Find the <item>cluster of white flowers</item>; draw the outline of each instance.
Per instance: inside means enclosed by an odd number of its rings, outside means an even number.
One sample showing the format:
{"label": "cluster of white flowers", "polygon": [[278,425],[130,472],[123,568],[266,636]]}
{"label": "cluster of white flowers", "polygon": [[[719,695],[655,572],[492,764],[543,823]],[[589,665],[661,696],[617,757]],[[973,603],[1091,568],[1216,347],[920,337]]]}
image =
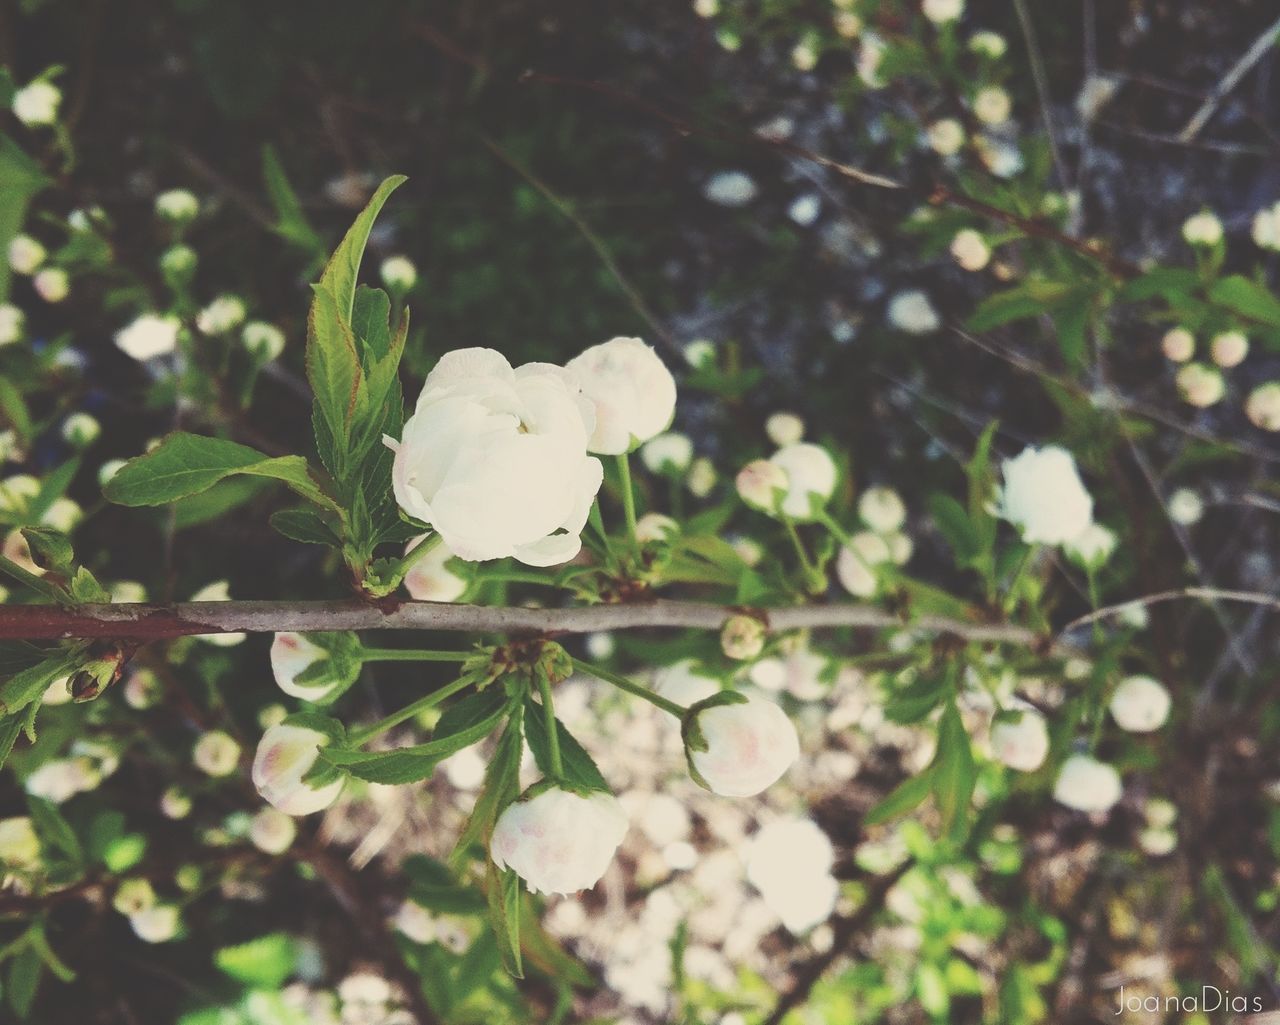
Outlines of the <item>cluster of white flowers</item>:
{"label": "cluster of white flowers", "polygon": [[1093,523],[1093,501],[1080,478],[1074,459],[1066,450],[1055,445],[1037,449],[1031,446],[1003,465],[1004,483],[1000,498],[1000,515],[1018,528],[1024,541],[1030,544],[1062,545],[1073,541],[1085,532]]}
{"label": "cluster of white flowers", "polygon": [[825,448],[812,443],[798,442],[781,448],[768,459],[758,459],[748,464],[737,475],[736,488],[743,501],[754,508],[775,516],[801,522],[815,520],[834,491],[838,478],[838,471],[834,461]]}

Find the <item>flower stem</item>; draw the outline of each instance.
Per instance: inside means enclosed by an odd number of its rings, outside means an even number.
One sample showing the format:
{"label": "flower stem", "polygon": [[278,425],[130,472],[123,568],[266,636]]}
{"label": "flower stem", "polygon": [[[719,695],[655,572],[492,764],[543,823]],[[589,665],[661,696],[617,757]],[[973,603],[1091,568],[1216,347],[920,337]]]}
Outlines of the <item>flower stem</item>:
{"label": "flower stem", "polygon": [[576,658],[572,659],[575,668],[612,684],[625,691],[649,702],[678,718],[683,718],[687,708],[669,700],[621,675]]}
{"label": "flower stem", "polygon": [[810,592],[815,594],[820,593],[826,589],[827,583],[825,576],[812,562],[805,548],[794,522],[789,518],[784,517],[783,522],[793,546],[801,563],[806,582],[806,587]]}
{"label": "flower stem", "polygon": [[402,578],[415,564],[440,545],[443,537],[438,533],[431,533],[422,541],[400,559],[398,570]]}
{"label": "flower stem", "polygon": [[545,671],[538,671],[537,676],[548,740],[550,763],[552,776],[557,779],[563,779],[563,765],[549,677]]}
{"label": "flower stem", "polygon": [[625,451],[617,457],[625,520],[629,540],[634,550],[639,551],[639,543],[637,539],[637,526],[634,494],[628,455]]}
{"label": "flower stem", "polygon": [[851,544],[851,536],[834,518],[824,507],[820,514],[820,521],[832,534],[842,546],[849,547]]}
{"label": "flower stem", "polygon": [[365,662],[384,661],[464,662],[473,654],[469,652],[460,652],[414,649],[374,648],[363,648],[360,658]]}
{"label": "flower stem", "polygon": [[613,558],[613,553],[608,534],[605,527],[601,510],[599,496],[597,496],[592,505],[589,516],[590,523],[598,536],[608,559],[612,562]]}
{"label": "flower stem", "polygon": [[392,728],[412,718],[422,711],[430,708],[473,683],[472,677],[465,674],[457,679],[407,705],[398,711],[368,726],[348,733],[348,740],[351,746],[357,747]]}
{"label": "flower stem", "polygon": [[557,581],[545,575],[529,572],[497,570],[493,571],[480,571],[473,576],[475,580],[481,582],[496,582],[521,583],[548,586],[557,586]]}

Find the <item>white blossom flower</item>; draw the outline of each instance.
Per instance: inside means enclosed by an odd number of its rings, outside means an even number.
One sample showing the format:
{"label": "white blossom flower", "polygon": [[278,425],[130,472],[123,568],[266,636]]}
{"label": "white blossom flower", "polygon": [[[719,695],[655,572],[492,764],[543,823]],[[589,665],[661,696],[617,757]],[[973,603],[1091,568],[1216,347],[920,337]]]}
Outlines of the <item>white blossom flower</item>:
{"label": "white blossom flower", "polygon": [[[989,171],[997,177],[1005,179],[1013,178],[1025,169],[1025,160],[1017,144],[985,135],[976,137],[974,144],[980,158]],[[995,268],[999,277],[1000,267]]]}
{"label": "white blossom flower", "polygon": [[1001,124],[1008,120],[1012,109],[1012,104],[1008,93],[1001,87],[992,85],[981,88],[975,95],[973,101],[973,110],[976,117],[985,124],[996,125]]}
{"label": "white blossom flower", "polygon": [[926,130],[926,138],[930,148],[941,156],[947,157],[959,152],[965,141],[965,133],[963,127],[958,120],[951,118],[946,118],[931,123]]}
{"label": "white blossom flower", "polygon": [[411,290],[417,282],[418,276],[417,268],[408,257],[401,255],[394,255],[385,259],[380,265],[380,276],[384,285],[393,292],[402,293]]}
{"label": "white blossom flower", "polygon": [[115,334],[116,345],[129,356],[136,360],[143,361],[173,353],[177,346],[179,323],[175,318],[153,314],[143,314]]}
{"label": "white blossom flower", "polygon": [[669,431],[652,438],[641,447],[640,452],[641,459],[646,467],[655,474],[682,474],[688,469],[693,458],[693,442],[687,435],[677,432]]}
{"label": "white blossom flower", "polygon": [[127,704],[136,710],[144,710],[158,703],[161,693],[161,686],[155,672],[145,667],[137,667],[130,672],[123,687],[123,695]]}
{"label": "white blossom flower", "polygon": [[97,419],[90,414],[83,412],[74,412],[64,420],[61,432],[64,439],[74,446],[82,448],[92,444],[101,435],[101,426]]}
{"label": "white blossom flower", "polygon": [[816,66],[820,57],[819,41],[810,35],[795,44],[791,52],[791,60],[794,67],[801,72],[807,72],[813,70]]}
{"label": "white blossom flower", "polygon": [[805,424],[803,419],[795,413],[783,411],[774,413],[767,418],[765,425],[765,433],[776,446],[784,447],[801,441],[805,432]]}
{"label": "white blossom flower", "polygon": [[834,851],[830,840],[810,819],[784,818],[769,823],[760,829],[748,843],[745,860],[748,881],[759,891],[770,909],[781,918],[785,927],[794,934],[801,934],[829,918],[834,909],[840,889],[831,872],[834,861]]}
{"label": "white blossom flower", "polygon": [[567,364],[567,368],[577,379],[595,409],[595,426],[588,447],[591,452],[602,454],[622,454],[655,437],[669,426],[674,415],[676,392],[674,378],[653,349],[638,338],[619,337],[588,349]]}
{"label": "white blossom flower", "polygon": [[1219,218],[1211,212],[1205,211],[1193,215],[1184,222],[1182,229],[1182,233],[1186,242],[1192,245],[1211,246],[1217,245],[1223,239],[1223,225]]}
{"label": "white blossom flower", "polygon": [[1271,381],[1260,385],[1252,391],[1246,400],[1245,407],[1246,416],[1255,427],[1268,431],[1280,431],[1280,381]]}
{"label": "white blossom flower", "polygon": [[25,234],[20,234],[13,237],[8,246],[7,255],[9,266],[15,273],[29,275],[34,273],[46,257],[45,247],[35,239]]}
{"label": "white blossom flower", "polygon": [[865,490],[859,499],[857,509],[859,517],[866,526],[879,534],[889,534],[900,529],[905,522],[906,516],[905,504],[897,491],[887,486],[874,486]]}
{"label": "white blossom flower", "polygon": [[180,909],[171,904],[156,904],[129,917],[130,924],[137,937],[148,943],[163,943],[174,938],[181,927]]}
{"label": "white blossom flower", "polygon": [[1182,327],[1175,327],[1166,332],[1162,338],[1161,345],[1162,351],[1165,357],[1172,362],[1184,363],[1193,357],[1195,349],[1195,342],[1194,337],[1190,331]]}
{"label": "white blossom flower", "polygon": [[965,8],[965,0],[923,0],[921,7],[922,11],[927,19],[936,24],[941,24],[957,20],[962,16]]}
{"label": "white blossom flower", "polygon": [[653,689],[661,696],[681,706],[688,707],[721,691],[720,682],[714,677],[699,671],[694,660],[686,659],[661,668],[655,672],[653,679]]}
{"label": "white blossom flower", "polygon": [[1261,248],[1274,251],[1280,249],[1280,202],[1275,205],[1258,211],[1252,222],[1251,232],[1253,240]]}
{"label": "white blossom flower", "polygon": [[780,504],[781,514],[798,522],[815,519],[815,506],[823,506],[833,494],[838,478],[838,471],[834,461],[825,448],[812,443],[799,442],[780,448],[768,461],[782,470],[786,477],[785,491]]}
{"label": "white blossom flower", "polygon": [[756,459],[744,466],[735,479],[736,490],[744,502],[753,508],[773,514],[777,512],[783,499],[787,493],[788,477],[785,470],[773,461],[765,459]]}
{"label": "white blossom flower", "polygon": [[274,325],[263,321],[254,321],[246,322],[241,333],[241,340],[244,347],[251,355],[265,363],[277,359],[285,348],[286,340],[283,331]]}
{"label": "white blossom flower", "polygon": [[1138,846],[1147,854],[1153,857],[1163,857],[1173,852],[1177,845],[1177,835],[1173,830],[1167,829],[1149,828],[1138,832]]}
{"label": "white blossom flower", "polygon": [[714,343],[707,339],[696,339],[686,344],[681,352],[689,366],[697,369],[714,365],[716,357],[716,352]]}
{"label": "white blossom flower", "polygon": [[976,32],[969,38],[968,47],[970,51],[995,60],[1001,59],[1007,51],[1007,42],[1000,34],[987,30],[981,30]]}
{"label": "white blossom flower", "polygon": [[102,782],[102,773],[92,761],[83,755],[69,758],[53,759],[42,763],[24,779],[23,784],[27,792],[56,804],[61,804],[77,794],[94,790]]}
{"label": "white blossom flower", "polygon": [[319,758],[319,748],[329,743],[330,738],[320,731],[286,721],[266,730],[257,747],[252,770],[252,780],[260,795],[275,808],[289,815],[304,816],[328,807],[336,800],[343,786],[342,776],[318,786],[303,778],[310,773]]}
{"label": "white blossom flower", "polygon": [[83,518],[83,510],[77,502],[62,495],[53,501],[41,517],[41,524],[52,527],[65,534],[70,534]]}
{"label": "white blossom flower", "polygon": [[687,755],[696,780],[720,796],[749,797],[758,794],[778,780],[799,756],[799,743],[794,724],[777,704],[759,697],[749,697],[745,702],[713,706],[699,711],[691,730],[702,743],[691,742],[687,748]]}
{"label": "white blossom flower", "polygon": [[487,763],[476,747],[469,747],[458,751],[441,762],[442,769],[451,786],[463,791],[476,791],[483,784]]}
{"label": "white blossom flower", "polygon": [[198,313],[196,319],[196,326],[201,333],[212,336],[226,333],[236,328],[245,320],[246,308],[243,300],[234,295],[224,294],[216,298]]}
{"label": "white blossom flower", "polygon": [[383,439],[394,450],[393,484],[396,501],[405,512],[435,528],[449,552],[469,562],[512,556],[531,566],[557,565],[575,557],[581,546],[580,534],[602,480],[602,464],[587,454],[587,442],[595,426],[590,403],[579,392],[575,374],[546,364],[529,364],[514,370],[501,354],[491,349],[466,349],[447,353],[428,376],[413,415],[404,424],[401,440]]}
{"label": "white blossom flower", "polygon": [[55,85],[45,80],[37,80],[14,92],[12,100],[12,109],[14,114],[25,126],[32,127],[51,125],[56,121],[58,109],[62,98],[61,92]]}
{"label": "white blossom flower", "polygon": [[1110,810],[1122,797],[1122,784],[1119,774],[1114,767],[1086,755],[1073,755],[1063,763],[1056,780],[1053,793],[1055,799],[1066,807],[1085,812],[1105,812]]}
{"label": "white blossom flower", "polygon": [[657,512],[650,512],[641,516],[637,522],[635,531],[636,539],[640,544],[649,544],[667,541],[678,536],[680,532],[679,523],[671,517]]}
{"label": "white blossom flower", "polygon": [[798,197],[788,206],[788,218],[801,227],[809,227],[815,223],[821,211],[821,201],[816,194],[809,193]]}
{"label": "white blossom flower", "polygon": [[706,498],[714,488],[718,480],[718,474],[711,460],[706,457],[696,457],[691,464],[685,482],[690,493],[697,498]]}
{"label": "white blossom flower", "polygon": [[193,763],[203,772],[212,777],[223,777],[231,774],[237,767],[241,751],[240,746],[229,734],[220,730],[212,730],[204,733],[198,738],[193,750]]}
{"label": "white blossom flower", "polygon": [[105,462],[99,467],[97,478],[100,487],[104,487],[119,471],[125,464],[126,460],[120,459],[113,459]]}
{"label": "white blossom flower", "polygon": [[160,806],[162,813],[168,818],[174,820],[180,820],[184,818],[190,813],[193,803],[189,794],[181,788],[176,786],[171,786],[161,795]]}
{"label": "white blossom flower", "polygon": [[706,199],[718,205],[733,208],[743,207],[753,201],[758,194],[758,188],[753,179],[744,172],[734,170],[715,173],[704,185],[703,193]]}
{"label": "white blossom flower", "polygon": [[861,17],[852,11],[838,10],[833,14],[833,24],[837,35],[845,39],[853,39],[859,36],[862,31],[864,23]]}
{"label": "white blossom flower", "polygon": [[45,267],[37,272],[33,279],[33,287],[40,298],[49,303],[57,303],[63,301],[69,293],[70,279],[65,269],[58,267]]}
{"label": "white blossom flower", "polygon": [[0,866],[6,871],[15,869],[27,870],[37,867],[40,861],[40,843],[30,817],[19,816],[0,819]]}
{"label": "white blossom flower", "polygon": [[991,251],[981,233],[973,229],[961,229],[953,238],[950,247],[951,254],[961,268],[971,272],[979,271],[986,267],[991,257]]}
{"label": "white blossom flower", "polygon": [[614,655],[616,648],[616,641],[612,632],[602,631],[596,631],[587,635],[585,639],[585,646],[589,658],[596,661],[607,661]]}
{"label": "white blossom flower", "polygon": [[401,903],[392,919],[392,923],[397,930],[414,942],[420,944],[428,944],[436,939],[436,925],[434,917],[429,910],[413,900],[406,900]]}
{"label": "white blossom flower", "polygon": [[1047,446],[1040,449],[1029,447],[1013,459],[1006,461],[1003,468],[1004,480],[1000,503],[1000,515],[1018,528],[1023,540],[1029,544],[1062,544],[1080,535],[1092,522],[1093,500],[1083,485],[1071,453],[1058,446]]}
{"label": "white blossom flower", "polygon": [[1066,554],[1087,569],[1095,569],[1106,563],[1117,547],[1118,538],[1114,531],[1101,524],[1095,522],[1086,527],[1082,532],[1064,543],[1063,547]]}
{"label": "white blossom flower", "polygon": [[885,41],[878,35],[872,32],[864,32],[861,36],[859,49],[856,61],[856,71],[861,82],[869,89],[879,89],[884,87],[885,81],[879,72],[887,47]]}
{"label": "white blossom flower", "polygon": [[712,18],[718,14],[720,10],[720,4],[719,0],[693,0],[693,11],[700,17],[706,19]]}
{"label": "white blossom flower", "polygon": [[[1183,526],[1192,526],[1200,520],[1204,511],[1204,502],[1194,490],[1187,488],[1179,488],[1170,495],[1168,502],[1168,514],[1173,521]],[[1277,389],[1278,398],[1280,398],[1280,389]],[[1280,409],[1280,401],[1277,408]]]}
{"label": "white blossom flower", "polygon": [[937,331],[941,325],[941,319],[929,298],[923,291],[912,289],[895,294],[889,302],[887,313],[889,323],[895,328],[910,334],[922,335]]}
{"label": "white blossom flower", "polygon": [[1211,357],[1214,363],[1225,369],[1233,368],[1239,365],[1247,356],[1249,349],[1248,337],[1242,332],[1233,330],[1219,333],[1213,337],[1210,347]]}
{"label": "white blossom flower", "polygon": [[866,598],[875,594],[879,586],[879,577],[875,567],[893,561],[892,553],[885,538],[875,532],[861,531],[851,536],[848,545],[843,545],[837,558],[836,573],[841,584],[852,596]]}
{"label": "white blossom flower", "polygon": [[999,719],[991,726],[990,741],[993,757],[1003,764],[1018,771],[1033,772],[1040,768],[1049,752],[1049,738],[1046,723],[1042,715],[1034,710],[1025,708],[1018,719]]}
{"label": "white blossom flower", "polygon": [[568,894],[593,887],[603,875],[629,826],[626,812],[616,798],[605,792],[592,792],[588,797],[553,786],[507,807],[497,819],[490,843],[490,855],[499,869],[511,869],[524,880],[531,892]]}
{"label": "white blossom flower", "polygon": [[1176,384],[1183,400],[1190,405],[1200,408],[1206,408],[1216,404],[1225,396],[1226,384],[1222,374],[1216,367],[1197,362],[1190,362],[1180,368],[1175,378]]}
{"label": "white blossom flower", "polygon": [[25,317],[21,309],[9,303],[0,302],[0,346],[9,345],[19,340],[22,336],[24,327]]}
{"label": "white blossom flower", "polygon": [[1161,683],[1149,676],[1135,675],[1123,680],[1112,695],[1109,705],[1110,712],[1117,725],[1128,732],[1145,733],[1158,729],[1167,721],[1171,708],[1171,699],[1168,691]]}
{"label": "white blossom flower", "polygon": [[[469,580],[452,571],[448,566],[453,554],[441,544],[416,562],[405,575],[403,583],[412,598],[419,601],[456,602],[461,598],[469,585]],[[421,535],[407,543],[405,550],[406,555],[428,536]]]}
{"label": "white blossom flower", "polygon": [[189,221],[195,217],[199,210],[199,200],[190,190],[176,188],[159,193],[154,199],[154,208],[157,215],[165,219],[177,222]]}
{"label": "white blossom flower", "polygon": [[249,839],[254,846],[265,853],[275,855],[281,854],[291,846],[297,834],[297,827],[292,817],[273,807],[266,807],[259,810],[254,816],[250,824]]}
{"label": "white blossom flower", "polygon": [[150,882],[144,878],[130,878],[120,882],[112,899],[112,908],[128,918],[154,907],[157,902],[157,896]]}

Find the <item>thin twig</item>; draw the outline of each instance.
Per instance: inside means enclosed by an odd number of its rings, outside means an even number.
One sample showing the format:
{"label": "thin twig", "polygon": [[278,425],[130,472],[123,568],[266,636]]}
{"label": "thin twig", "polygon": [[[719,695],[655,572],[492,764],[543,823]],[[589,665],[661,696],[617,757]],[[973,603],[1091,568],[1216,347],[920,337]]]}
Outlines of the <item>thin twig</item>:
{"label": "thin twig", "polygon": [[1071,184],[1051,114],[1048,79],[1042,56],[1036,40],[1033,24],[1025,0],[1014,0],[1014,5],[1026,45],[1034,82],[1053,162],[1058,174],[1061,189],[1066,190]]}
{"label": "thin twig", "polygon": [[1266,29],[1216,86],[1177,137],[1180,142],[1191,142],[1217,110],[1218,106],[1252,68],[1275,43],[1280,32],[1280,18]]}
{"label": "thin twig", "polygon": [[1133,608],[1180,600],[1195,599],[1210,602],[1230,602],[1257,605],[1280,611],[1280,596],[1207,587],[1189,587],[1155,593],[1120,603],[1103,607],[1073,620],[1063,627],[1059,634],[1065,635],[1082,627]]}

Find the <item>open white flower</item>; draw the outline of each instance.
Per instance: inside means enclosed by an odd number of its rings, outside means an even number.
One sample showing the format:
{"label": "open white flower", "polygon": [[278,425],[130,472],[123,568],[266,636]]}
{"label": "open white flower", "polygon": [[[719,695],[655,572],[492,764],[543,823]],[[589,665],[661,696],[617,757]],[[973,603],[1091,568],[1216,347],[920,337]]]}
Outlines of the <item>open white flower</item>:
{"label": "open white flower", "polygon": [[524,880],[531,892],[567,894],[593,887],[602,877],[629,827],[626,812],[613,795],[597,791],[585,796],[552,785],[531,797],[510,804],[497,819],[490,843],[491,858],[499,869],[511,869]]}
{"label": "open white flower", "polygon": [[1042,715],[1032,709],[1023,709],[1019,719],[1000,719],[993,724],[990,733],[990,743],[994,758],[1009,767],[1020,771],[1031,772],[1039,769],[1048,754],[1049,738],[1046,724]]}
{"label": "open white flower", "polygon": [[317,785],[304,780],[319,759],[319,748],[329,743],[331,739],[321,731],[286,721],[266,730],[257,747],[252,769],[252,780],[260,795],[275,808],[289,815],[303,816],[326,808],[336,800],[345,780],[340,776],[331,781]]}
{"label": "open white flower", "polygon": [[1023,540],[1029,544],[1061,544],[1079,536],[1092,522],[1093,500],[1083,485],[1071,453],[1056,445],[1038,449],[1030,447],[1004,464],[1004,485],[1001,497],[1000,515],[1019,528]]}
{"label": "open white flower", "polygon": [[10,268],[16,273],[26,275],[33,274],[46,257],[46,251],[44,246],[32,237],[20,234],[15,236],[8,245],[7,256]]}
{"label": "open white flower", "polygon": [[383,438],[394,452],[393,485],[396,501],[405,512],[437,529],[451,554],[470,562],[513,556],[528,565],[547,566],[570,561],[581,548],[581,533],[602,480],[602,464],[587,454],[587,442],[595,425],[591,405],[580,393],[575,375],[560,367],[534,363],[514,369],[499,352],[475,347],[446,353],[428,376],[413,415],[405,422],[400,441]]}
{"label": "open white flower", "polygon": [[14,92],[12,100],[12,109],[15,116],[26,126],[33,127],[49,125],[54,123],[62,97],[60,90],[50,82],[43,80],[37,80]]}
{"label": "open white flower", "polygon": [[1086,755],[1073,755],[1064,762],[1056,780],[1053,794],[1055,799],[1067,807],[1084,812],[1107,812],[1120,800],[1123,791],[1120,776],[1114,767]]}
{"label": "open white flower", "polygon": [[1135,675],[1123,680],[1113,693],[1109,706],[1112,717],[1121,728],[1129,732],[1144,733],[1158,729],[1167,721],[1171,707],[1171,699],[1168,691],[1161,683],[1149,676]]}
{"label": "open white flower", "polygon": [[794,725],[779,705],[762,698],[750,696],[745,702],[717,705],[700,710],[686,729],[687,756],[694,779],[718,795],[734,797],[748,797],[756,795],[777,781],[799,756],[799,741]]}
{"label": "open white flower", "polygon": [[170,354],[176,349],[180,324],[175,318],[145,313],[115,334],[115,342],[120,349],[135,360],[143,361]]}
{"label": "open white flower", "polygon": [[[469,586],[469,581],[448,568],[448,561],[453,558],[451,551],[442,546],[437,546],[416,562],[405,575],[403,582],[406,589],[413,598],[420,601],[457,602]],[[405,549],[406,554],[414,550],[427,536],[422,535],[408,542]]]}
{"label": "open white flower", "polygon": [[964,270],[974,272],[982,270],[990,262],[991,250],[982,235],[974,229],[965,228],[956,233],[951,242],[950,251],[959,266]]}
{"label": "open white flower", "polygon": [[787,473],[778,465],[770,460],[758,459],[747,464],[738,474],[735,480],[736,489],[742,500],[752,507],[772,514],[777,512],[788,485]]}
{"label": "open white flower", "polygon": [[669,426],[674,416],[676,393],[674,378],[653,349],[638,338],[618,337],[585,350],[566,365],[595,409],[595,422],[588,446],[592,453],[616,455],[627,452],[656,436]]}
{"label": "open white flower", "polygon": [[1219,218],[1211,212],[1205,211],[1191,216],[1183,224],[1182,233],[1185,240],[1191,245],[1212,246],[1220,242],[1223,237],[1223,225]]}
{"label": "open white flower", "polygon": [[812,520],[815,516],[814,508],[825,504],[834,492],[838,477],[838,472],[834,461],[825,448],[812,443],[798,442],[779,449],[768,461],[785,472],[786,488],[780,507],[782,514],[788,518],[800,521]]}
{"label": "open white flower", "polygon": [[1255,427],[1268,431],[1280,431],[1280,381],[1271,381],[1260,385],[1251,392],[1245,403],[1246,416]]}

